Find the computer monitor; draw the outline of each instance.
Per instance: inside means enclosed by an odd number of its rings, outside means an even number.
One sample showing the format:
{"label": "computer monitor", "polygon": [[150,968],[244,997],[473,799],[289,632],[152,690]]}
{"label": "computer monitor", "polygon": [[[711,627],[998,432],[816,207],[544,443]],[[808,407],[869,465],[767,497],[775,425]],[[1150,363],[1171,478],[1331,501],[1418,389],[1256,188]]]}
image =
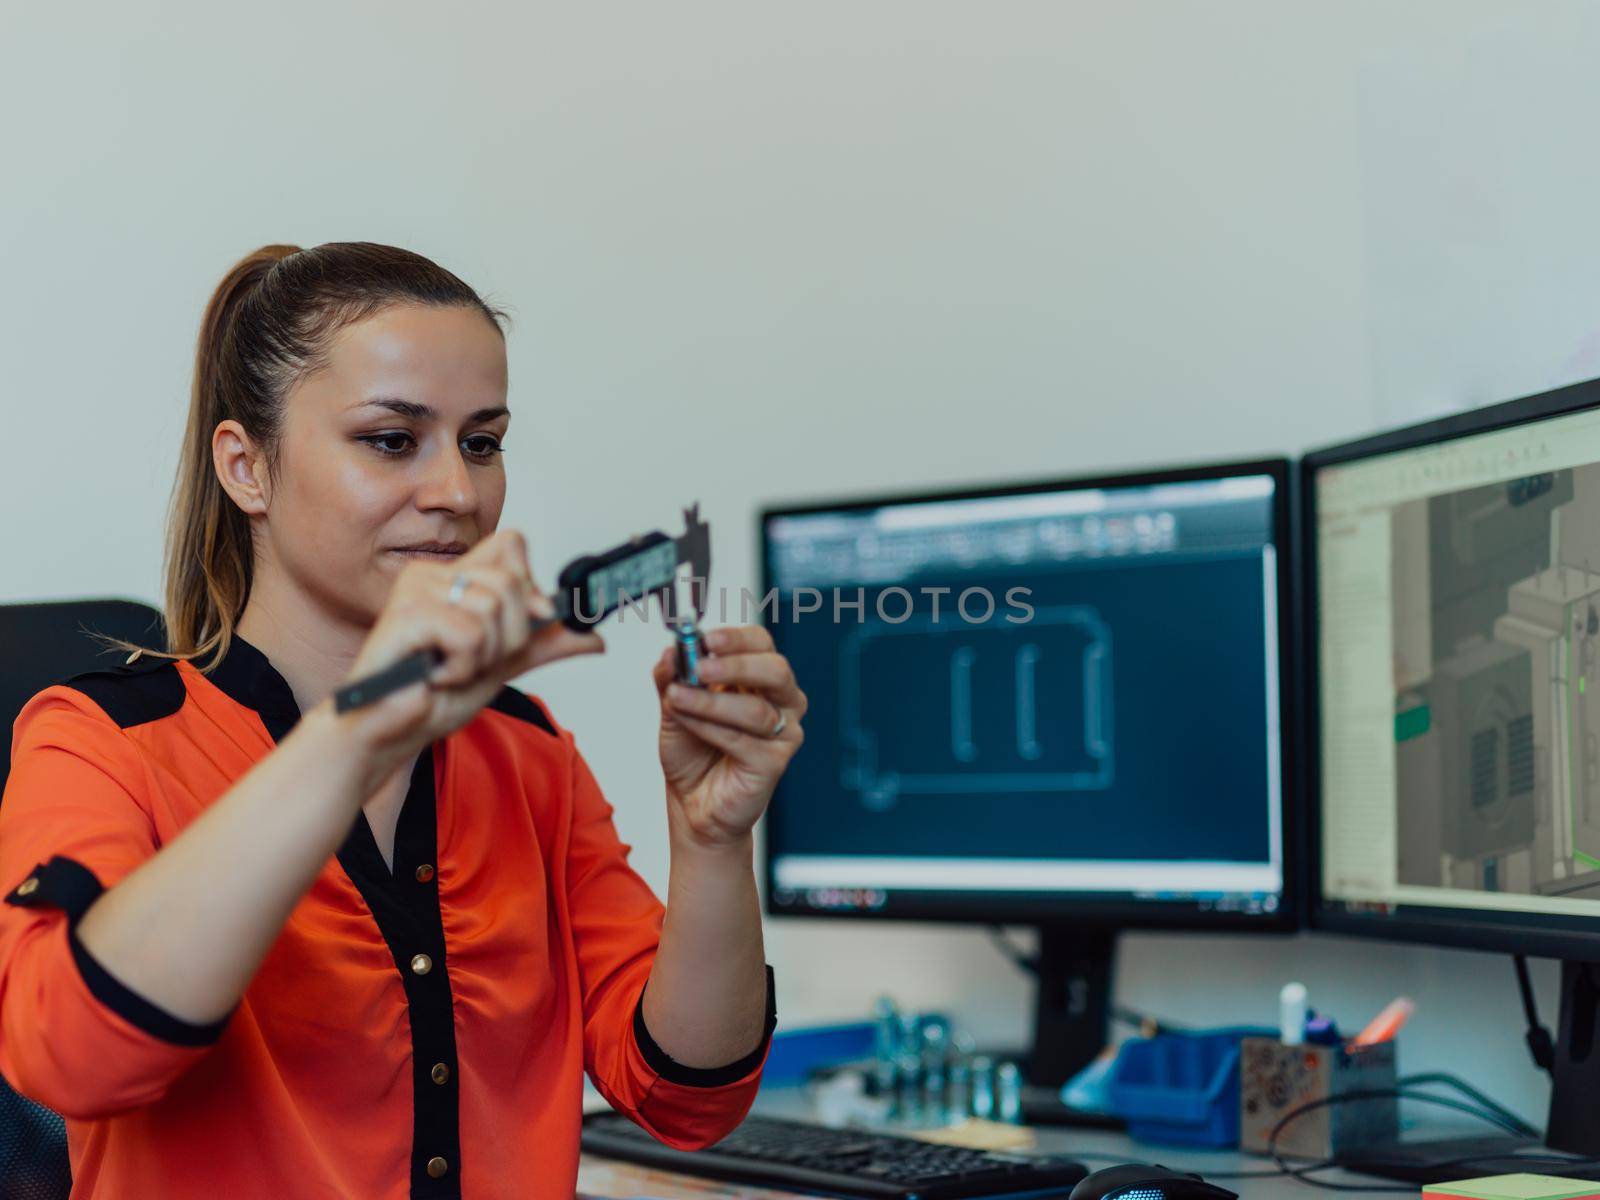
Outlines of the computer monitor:
{"label": "computer monitor", "polygon": [[767,510],[762,514],[763,619],[810,699],[806,742],[777,788],[765,826],[766,905],[772,914],[1034,924],[1042,928],[1035,1041],[1027,1066],[1033,1083],[1060,1083],[1104,1046],[1113,934],[1124,926],[1283,930],[1295,924],[1291,815],[1283,800],[1291,766],[1284,742],[1289,583],[1289,464],[1283,459],[910,496],[879,496]]}
{"label": "computer monitor", "polygon": [[1600,1155],[1600,1025],[1597,1021],[1600,945],[1600,535],[1600,387],[1587,383],[1331,448],[1307,456],[1303,473],[1310,620],[1306,623],[1311,707],[1309,784],[1315,801],[1312,922],[1316,927],[1356,934],[1562,958],[1563,1008],[1547,1141],[1555,1148]]}

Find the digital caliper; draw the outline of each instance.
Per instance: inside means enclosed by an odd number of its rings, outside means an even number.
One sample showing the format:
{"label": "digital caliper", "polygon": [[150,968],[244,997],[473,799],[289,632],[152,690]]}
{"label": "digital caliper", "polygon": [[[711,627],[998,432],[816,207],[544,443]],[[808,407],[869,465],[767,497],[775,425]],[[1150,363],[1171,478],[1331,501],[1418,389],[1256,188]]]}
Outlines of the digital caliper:
{"label": "digital caliper", "polygon": [[[660,531],[638,535],[602,553],[574,558],[560,573],[556,592],[551,597],[554,615],[532,620],[529,631],[536,632],[559,622],[578,633],[587,632],[619,608],[654,595],[660,599],[666,619],[675,629],[678,647],[678,678],[698,686],[697,667],[701,652],[698,624],[705,611],[711,559],[709,525],[700,518],[698,501],[684,510],[685,534],[675,539]],[[366,706],[415,682],[426,680],[443,655],[435,648],[414,651],[391,666],[345,686],[335,693],[335,710],[342,713]],[[693,615],[678,613],[677,588],[679,568],[689,565]]]}

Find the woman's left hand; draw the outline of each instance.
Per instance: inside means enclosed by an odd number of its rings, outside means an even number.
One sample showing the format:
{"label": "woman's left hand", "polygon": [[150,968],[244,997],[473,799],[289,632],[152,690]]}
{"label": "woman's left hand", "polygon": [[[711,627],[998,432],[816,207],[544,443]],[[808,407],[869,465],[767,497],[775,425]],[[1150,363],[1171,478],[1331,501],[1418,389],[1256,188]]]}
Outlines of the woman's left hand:
{"label": "woman's left hand", "polygon": [[698,665],[703,689],[674,683],[677,649],[670,645],[652,669],[661,703],[659,750],[667,787],[670,833],[702,847],[733,846],[747,838],[767,805],[778,780],[803,741],[801,723],[808,701],[798,686],[787,658],[776,651],[770,634],[759,626],[718,627],[702,634],[706,654]]}

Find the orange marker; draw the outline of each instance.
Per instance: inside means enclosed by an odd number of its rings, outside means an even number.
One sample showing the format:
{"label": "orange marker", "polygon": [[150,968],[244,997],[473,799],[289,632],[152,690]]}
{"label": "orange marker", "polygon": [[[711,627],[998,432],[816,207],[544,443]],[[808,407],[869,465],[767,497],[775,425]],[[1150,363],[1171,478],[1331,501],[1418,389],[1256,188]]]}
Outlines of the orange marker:
{"label": "orange marker", "polygon": [[1350,1043],[1354,1046],[1368,1046],[1393,1039],[1415,1010],[1415,1002],[1404,995],[1390,1002]]}

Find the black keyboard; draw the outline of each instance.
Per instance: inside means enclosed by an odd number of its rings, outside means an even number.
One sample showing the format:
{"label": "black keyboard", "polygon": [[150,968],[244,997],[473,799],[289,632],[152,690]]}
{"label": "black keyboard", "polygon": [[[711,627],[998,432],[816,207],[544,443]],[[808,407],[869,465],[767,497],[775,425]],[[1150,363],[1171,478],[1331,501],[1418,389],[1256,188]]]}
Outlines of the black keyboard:
{"label": "black keyboard", "polygon": [[1064,1159],[979,1150],[936,1144],[905,1137],[847,1129],[833,1129],[777,1118],[751,1115],[730,1135],[705,1150],[688,1152],[671,1149],[618,1113],[596,1113],[584,1118],[581,1147],[586,1152],[685,1174],[834,1196],[910,1200],[953,1200],[964,1197],[1065,1196],[1088,1172],[1082,1164]]}

